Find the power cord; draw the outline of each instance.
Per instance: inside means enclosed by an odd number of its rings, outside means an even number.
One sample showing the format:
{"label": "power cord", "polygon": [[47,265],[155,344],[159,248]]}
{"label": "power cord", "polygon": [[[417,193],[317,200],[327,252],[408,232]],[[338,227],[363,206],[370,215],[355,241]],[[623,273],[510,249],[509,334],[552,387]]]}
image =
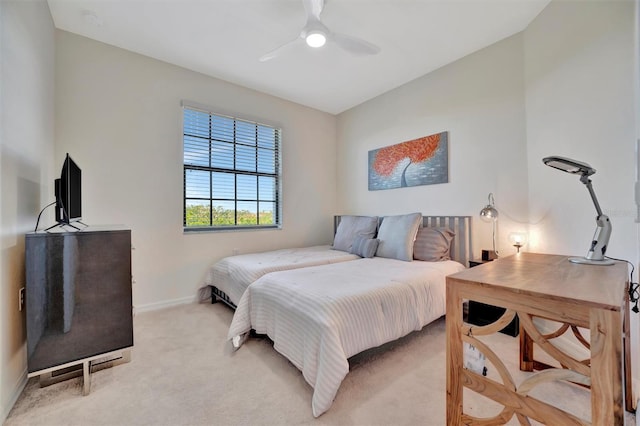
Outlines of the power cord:
{"label": "power cord", "polygon": [[45,209],[51,206],[52,205],[56,204],[56,201],[54,201],[43,208],[40,212],[38,216],[36,224],[34,230],[34,232],[37,232],[38,227],[41,216]]}
{"label": "power cord", "polygon": [[607,256],[604,256],[608,259],[618,261],[625,262],[631,266],[631,269],[629,283],[629,290],[628,288],[629,298],[630,302],[634,304],[632,311],[636,313],[640,312],[638,305],[640,301],[640,287],[639,283],[633,281],[634,266],[633,263],[628,261],[624,259],[620,259]]}

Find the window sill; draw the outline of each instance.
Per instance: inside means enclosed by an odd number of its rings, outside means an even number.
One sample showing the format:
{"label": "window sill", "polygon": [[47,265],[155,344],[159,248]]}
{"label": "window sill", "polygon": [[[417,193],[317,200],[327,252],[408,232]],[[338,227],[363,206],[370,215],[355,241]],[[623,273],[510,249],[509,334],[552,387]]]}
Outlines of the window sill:
{"label": "window sill", "polygon": [[272,226],[241,226],[235,227],[231,226],[221,227],[183,227],[183,234],[208,233],[230,232],[234,232],[238,231],[242,232],[249,231],[256,231],[279,230],[283,229],[281,225],[274,225]]}

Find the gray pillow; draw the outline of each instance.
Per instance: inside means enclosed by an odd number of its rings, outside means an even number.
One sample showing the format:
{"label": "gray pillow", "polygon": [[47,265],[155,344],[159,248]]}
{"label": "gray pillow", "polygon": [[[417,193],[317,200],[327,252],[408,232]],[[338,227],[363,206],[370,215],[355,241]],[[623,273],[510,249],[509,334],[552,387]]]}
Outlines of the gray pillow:
{"label": "gray pillow", "polygon": [[413,257],[413,249],[415,237],[422,220],[421,213],[406,214],[408,215],[390,216],[384,217],[377,236],[379,241],[376,256],[401,260],[406,261],[412,261]]}
{"label": "gray pillow", "polygon": [[430,227],[418,229],[415,242],[413,255],[414,259],[425,261],[439,261],[450,260],[450,246],[455,234],[450,228]]}
{"label": "gray pillow", "polygon": [[333,249],[350,252],[354,240],[356,236],[362,236],[366,238],[371,238],[375,236],[378,222],[378,217],[372,216],[352,216],[347,215],[342,216],[334,238]]}
{"label": "gray pillow", "polygon": [[378,241],[377,239],[362,237],[364,236],[357,236],[354,240],[350,253],[355,254],[361,257],[368,258],[372,258],[376,253],[378,245]]}

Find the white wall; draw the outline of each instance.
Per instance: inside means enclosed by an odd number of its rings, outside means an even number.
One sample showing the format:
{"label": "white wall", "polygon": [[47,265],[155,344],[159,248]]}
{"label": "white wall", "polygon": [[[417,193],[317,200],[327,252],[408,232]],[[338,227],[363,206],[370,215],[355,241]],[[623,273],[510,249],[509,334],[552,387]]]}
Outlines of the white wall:
{"label": "white wall", "polygon": [[[68,151],[83,171],[83,220],[89,224],[124,224],[131,227],[133,243],[134,305],[142,310],[180,301],[193,300],[209,265],[237,249],[241,253],[332,242],[332,215],[336,214],[336,168],[335,117],[327,114],[66,32],[56,31],[56,165]],[[214,111],[281,125],[283,130],[283,230],[182,234],[182,110],[180,104],[182,99],[210,106]]]}
{"label": "white wall", "polygon": [[613,230],[607,254],[637,262],[636,243],[634,189],[635,176],[634,55],[634,10],[632,1],[612,2],[552,2],[525,31],[526,97],[527,140],[532,233],[531,250],[586,255],[595,227],[596,212],[587,190],[578,178],[544,166],[540,159],[550,155],[560,155],[588,162],[598,171],[592,178],[593,186],[602,208],[612,221]]}
{"label": "white wall", "polygon": [[[628,260],[638,266],[637,226],[635,222],[634,184],[636,173],[636,95],[634,91],[636,80],[634,60],[638,46],[634,25],[634,1],[609,2],[552,2],[525,31],[526,118],[529,179],[530,230],[531,240],[528,250],[539,252],[586,255],[595,229],[596,212],[587,190],[577,177],[543,166],[541,158],[551,155],[561,155],[587,162],[598,171],[592,178],[595,193],[604,212],[610,217],[613,228],[607,255]],[[631,313],[633,377],[640,379],[638,323],[638,315]]]}
{"label": "white wall", "polygon": [[[508,233],[526,227],[528,210],[524,96],[523,41],[521,35],[516,35],[444,67],[339,115],[338,120],[338,176],[341,213],[380,214],[397,214],[417,211],[427,214],[473,215],[474,256],[479,257],[481,249],[491,249],[491,225],[478,221],[478,213],[487,203],[488,193],[493,192],[500,215],[498,226],[498,249],[503,254],[515,253],[515,249],[507,243]],[[449,183],[379,191],[368,191],[367,172],[367,151],[442,131],[449,131]]]}
{"label": "white wall", "polygon": [[0,5],[0,222],[2,227],[0,271],[0,424],[5,419],[26,382],[26,354],[25,321],[23,313],[18,310],[18,291],[24,284],[24,234],[33,230],[39,210],[50,197],[53,147],[54,143],[54,29],[46,1],[13,1],[1,0]]}

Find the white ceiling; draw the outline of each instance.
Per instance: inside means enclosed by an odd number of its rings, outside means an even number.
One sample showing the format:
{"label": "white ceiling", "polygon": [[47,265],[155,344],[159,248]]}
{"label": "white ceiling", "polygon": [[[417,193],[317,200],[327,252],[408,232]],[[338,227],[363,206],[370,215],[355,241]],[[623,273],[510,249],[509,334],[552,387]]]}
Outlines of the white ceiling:
{"label": "white ceiling", "polygon": [[55,27],[74,33],[330,113],[337,114],[482,48],[523,30],[551,0],[327,0],[321,19],[331,30],[361,38],[379,46],[382,52],[374,56],[355,56],[330,43],[319,49],[311,49],[301,42],[281,56],[266,62],[257,61],[262,55],[295,38],[306,22],[306,14],[301,0],[48,0]]}

